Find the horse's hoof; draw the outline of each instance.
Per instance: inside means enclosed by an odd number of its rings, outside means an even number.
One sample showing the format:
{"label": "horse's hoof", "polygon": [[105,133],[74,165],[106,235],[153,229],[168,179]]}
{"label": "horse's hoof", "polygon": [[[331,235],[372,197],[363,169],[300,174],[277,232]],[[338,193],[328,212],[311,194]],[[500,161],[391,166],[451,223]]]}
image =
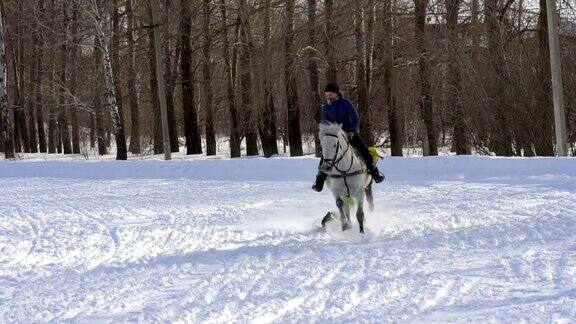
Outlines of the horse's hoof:
{"label": "horse's hoof", "polygon": [[350,225],[345,223],[343,224],[342,225],[342,231],[345,231],[350,229]]}
{"label": "horse's hoof", "polygon": [[328,222],[333,220],[334,218],[334,214],[332,212],[328,212],[324,217],[321,222],[322,227],[325,227]]}

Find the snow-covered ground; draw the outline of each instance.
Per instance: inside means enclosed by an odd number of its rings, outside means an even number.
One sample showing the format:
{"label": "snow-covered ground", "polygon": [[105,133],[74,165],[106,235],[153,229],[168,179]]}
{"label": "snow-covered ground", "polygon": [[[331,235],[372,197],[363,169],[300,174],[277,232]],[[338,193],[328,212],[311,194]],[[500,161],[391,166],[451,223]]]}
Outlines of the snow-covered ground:
{"label": "snow-covered ground", "polygon": [[367,235],[361,236],[356,229],[342,234],[332,224],[327,231],[319,231],[316,222],[329,210],[336,209],[329,193],[313,193],[310,188],[317,162],[314,158],[240,159],[197,159],[185,161],[68,162],[0,162],[0,322],[76,321],[87,322],[163,321],[212,322],[427,322],[576,322],[576,168],[574,159],[545,158],[527,159],[472,157],[439,157],[435,158],[386,158],[380,164],[388,179],[375,187],[376,210],[367,216]]}

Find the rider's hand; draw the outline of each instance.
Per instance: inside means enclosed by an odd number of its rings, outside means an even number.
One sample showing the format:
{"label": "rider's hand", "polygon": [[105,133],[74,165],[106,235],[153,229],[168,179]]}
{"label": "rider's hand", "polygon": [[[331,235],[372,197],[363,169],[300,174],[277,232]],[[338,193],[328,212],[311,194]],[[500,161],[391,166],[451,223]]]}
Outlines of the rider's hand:
{"label": "rider's hand", "polygon": [[352,139],[354,137],[355,133],[354,132],[350,132],[348,133],[347,134],[349,139]]}

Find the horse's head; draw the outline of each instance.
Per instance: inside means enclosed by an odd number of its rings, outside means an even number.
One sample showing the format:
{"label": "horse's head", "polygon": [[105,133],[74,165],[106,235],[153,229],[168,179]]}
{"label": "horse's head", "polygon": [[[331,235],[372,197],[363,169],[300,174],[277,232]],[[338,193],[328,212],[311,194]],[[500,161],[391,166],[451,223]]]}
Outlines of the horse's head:
{"label": "horse's head", "polygon": [[347,146],[347,141],[345,132],[342,129],[342,125],[330,123],[331,124],[321,124],[319,130],[319,137],[322,151],[323,162],[320,168],[323,172],[329,172],[338,162],[338,158],[342,155],[344,150]]}

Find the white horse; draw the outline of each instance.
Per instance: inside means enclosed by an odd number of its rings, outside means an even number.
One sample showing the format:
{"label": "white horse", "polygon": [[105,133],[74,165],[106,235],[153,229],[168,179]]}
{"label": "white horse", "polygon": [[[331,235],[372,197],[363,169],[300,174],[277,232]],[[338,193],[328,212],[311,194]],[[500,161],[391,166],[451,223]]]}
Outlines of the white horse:
{"label": "white horse", "polygon": [[356,215],[359,225],[360,233],[364,233],[364,211],[363,207],[365,194],[370,211],[373,211],[372,180],[365,163],[361,157],[348,141],[348,137],[339,124],[321,124],[319,129],[319,135],[322,151],[323,162],[320,167],[321,171],[326,173],[328,176],[326,184],[330,189],[335,199],[340,213],[343,231],[349,229],[351,224],[350,217],[351,205],[355,204],[357,208]]}

